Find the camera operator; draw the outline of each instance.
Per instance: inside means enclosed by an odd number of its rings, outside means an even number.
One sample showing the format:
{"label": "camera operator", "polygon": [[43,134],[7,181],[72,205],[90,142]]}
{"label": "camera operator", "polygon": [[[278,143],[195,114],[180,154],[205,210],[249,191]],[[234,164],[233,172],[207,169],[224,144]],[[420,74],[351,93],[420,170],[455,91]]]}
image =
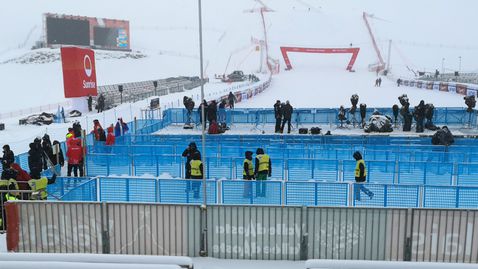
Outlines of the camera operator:
{"label": "camera operator", "polygon": [[404,95],[398,97],[399,101],[402,106],[400,110],[400,115],[403,117],[404,121],[403,127],[403,131],[410,131],[411,129],[412,120],[412,116],[409,110],[410,103],[409,102],[408,96],[406,94],[402,94]]}
{"label": "camera operator", "polygon": [[434,125],[432,121],[434,113],[434,105],[430,103],[425,105],[425,117],[426,119],[425,128],[433,131],[438,129],[438,127]]}
{"label": "camera operator", "polygon": [[475,108],[476,104],[475,96],[471,95],[472,96],[466,96],[464,97],[465,103],[466,104],[468,108],[467,107],[467,112],[469,113],[473,112],[473,108]]}
{"label": "camera operator", "polygon": [[361,124],[362,129],[365,125],[366,109],[367,108],[366,104],[362,103],[361,105],[360,103],[360,108]]}
{"label": "camera operator", "polygon": [[340,127],[343,127],[343,122],[346,121],[346,114],[345,116],[346,112],[344,106],[340,106],[338,114],[338,119],[340,122]]}
{"label": "camera operator", "polygon": [[417,133],[421,133],[424,132],[424,127],[423,125],[425,117],[425,104],[423,100],[421,100],[418,106],[415,106],[413,114],[414,119],[415,117],[416,125],[416,131]]}
{"label": "camera operator", "polygon": [[190,124],[192,120],[192,111],[193,111],[195,104],[191,97],[184,96],[183,99],[183,104],[185,107],[187,111],[187,120],[186,124]]}

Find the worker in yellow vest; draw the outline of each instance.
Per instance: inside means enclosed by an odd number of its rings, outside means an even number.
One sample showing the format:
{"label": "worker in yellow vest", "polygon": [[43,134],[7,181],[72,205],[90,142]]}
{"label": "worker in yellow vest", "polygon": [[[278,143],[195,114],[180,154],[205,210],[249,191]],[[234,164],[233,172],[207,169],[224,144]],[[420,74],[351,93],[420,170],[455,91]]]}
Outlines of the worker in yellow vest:
{"label": "worker in yellow vest", "polygon": [[193,159],[190,162],[191,179],[193,179],[192,185],[192,189],[194,193],[194,199],[199,199],[199,195],[201,187],[201,181],[204,177],[203,170],[203,164],[201,160],[201,156],[199,152],[195,152],[193,155]]}
{"label": "worker in yellow vest", "polygon": [[47,177],[43,176],[43,177],[37,172],[32,172],[31,174],[31,178],[33,178],[28,181],[28,183],[32,191],[32,193],[30,197],[31,200],[47,200],[48,195],[47,190],[47,186],[50,184],[54,184],[56,180],[56,174],[52,174],[54,175],[49,179]]}
{"label": "worker in yellow vest", "polygon": [[12,181],[14,180],[6,180],[4,179],[0,180],[0,190],[9,190],[9,192],[8,193],[2,192],[0,192],[0,229],[2,230],[6,230],[6,214],[4,204],[9,201],[18,200],[19,193],[17,192],[18,188],[19,187],[15,184],[17,183]]}
{"label": "worker in yellow vest", "polygon": [[356,161],[355,174],[355,181],[354,188],[355,198],[357,201],[361,201],[360,194],[361,191],[368,195],[371,200],[375,194],[363,185],[366,181],[367,171],[365,164],[365,163],[360,152],[356,151],[355,153],[354,151],[353,157]]}
{"label": "worker in yellow vest", "polygon": [[269,156],[270,155],[265,154],[263,149],[259,147],[256,151],[255,168],[255,172],[256,178],[258,182],[256,184],[256,196],[259,197],[265,197],[266,195],[266,184],[262,181],[266,181],[268,176],[270,177],[271,175],[271,160]]}
{"label": "worker in yellow vest", "polygon": [[[253,152],[251,151],[246,151],[245,154],[245,158],[243,162],[243,179],[249,181],[255,179],[255,171],[252,159]],[[244,189],[243,198],[247,198],[251,197],[252,193],[252,182],[245,182]]]}

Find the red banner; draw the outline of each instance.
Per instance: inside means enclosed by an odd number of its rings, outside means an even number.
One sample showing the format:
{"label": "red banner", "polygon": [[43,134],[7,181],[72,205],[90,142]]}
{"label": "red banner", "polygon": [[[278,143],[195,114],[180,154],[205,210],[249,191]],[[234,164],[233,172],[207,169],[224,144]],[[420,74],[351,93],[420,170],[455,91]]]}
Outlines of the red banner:
{"label": "red banner", "polygon": [[75,47],[61,47],[61,55],[63,72],[64,92],[66,98],[81,97],[90,95],[95,96],[97,95],[97,87],[94,51],[89,49],[83,49]]}

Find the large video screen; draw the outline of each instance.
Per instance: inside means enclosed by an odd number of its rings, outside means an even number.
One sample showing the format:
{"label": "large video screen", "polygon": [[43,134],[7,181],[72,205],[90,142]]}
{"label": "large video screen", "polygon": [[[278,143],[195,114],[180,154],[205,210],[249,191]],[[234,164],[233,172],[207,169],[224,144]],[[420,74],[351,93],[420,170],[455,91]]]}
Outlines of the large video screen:
{"label": "large video screen", "polygon": [[94,45],[103,47],[112,48],[122,48],[127,47],[127,35],[124,29],[118,28],[98,27],[94,27]]}
{"label": "large video screen", "polygon": [[89,24],[88,20],[78,20],[58,18],[48,17],[46,18],[47,28],[47,41],[49,45],[56,44],[74,45],[78,45],[89,46],[90,44]]}

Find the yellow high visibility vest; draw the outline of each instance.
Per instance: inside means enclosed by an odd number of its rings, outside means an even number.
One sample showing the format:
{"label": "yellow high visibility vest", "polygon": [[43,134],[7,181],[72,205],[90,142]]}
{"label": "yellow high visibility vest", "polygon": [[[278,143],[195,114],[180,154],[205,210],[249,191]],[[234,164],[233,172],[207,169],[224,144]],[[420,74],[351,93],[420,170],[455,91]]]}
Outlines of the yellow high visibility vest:
{"label": "yellow high visibility vest", "polygon": [[367,171],[364,160],[363,159],[356,161],[355,173],[355,177],[360,177],[360,167],[359,169],[360,164],[363,164],[364,168],[364,177],[368,176],[367,175]]}
{"label": "yellow high visibility vest", "polygon": [[33,195],[31,196],[32,200],[38,200],[38,198],[40,198],[42,200],[46,200],[46,199],[48,195],[46,191],[48,183],[48,179],[45,177],[43,177],[39,179],[32,179],[28,181],[28,183],[32,191],[40,194],[40,196],[38,197],[38,195]]}
{"label": "yellow high visibility vest", "polygon": [[243,167],[244,167],[245,162],[246,163],[248,164],[248,174],[246,174],[246,170],[245,172],[243,168],[243,174],[245,176],[249,175],[250,176],[254,174],[254,169],[252,161],[248,159],[245,159],[243,163]]}
{"label": "yellow high visibility vest", "polygon": [[259,161],[259,165],[258,170],[259,172],[264,171],[269,171],[269,163],[270,157],[266,154],[261,154],[256,156],[256,157]]}
{"label": "yellow high visibility vest", "polygon": [[16,196],[12,195],[11,196],[8,192],[5,196],[7,201],[19,200],[18,199]]}
{"label": "yellow high visibility vest", "polygon": [[199,160],[192,160],[191,162],[190,160],[191,172],[191,176],[202,176],[202,171],[201,173],[200,165],[203,163]]}
{"label": "yellow high visibility vest", "polygon": [[14,184],[16,190],[18,190],[19,189],[18,184],[16,180],[17,179],[11,179],[5,180],[7,179],[4,179],[0,180],[0,187],[5,187],[3,188],[8,189],[8,187],[12,184]]}

